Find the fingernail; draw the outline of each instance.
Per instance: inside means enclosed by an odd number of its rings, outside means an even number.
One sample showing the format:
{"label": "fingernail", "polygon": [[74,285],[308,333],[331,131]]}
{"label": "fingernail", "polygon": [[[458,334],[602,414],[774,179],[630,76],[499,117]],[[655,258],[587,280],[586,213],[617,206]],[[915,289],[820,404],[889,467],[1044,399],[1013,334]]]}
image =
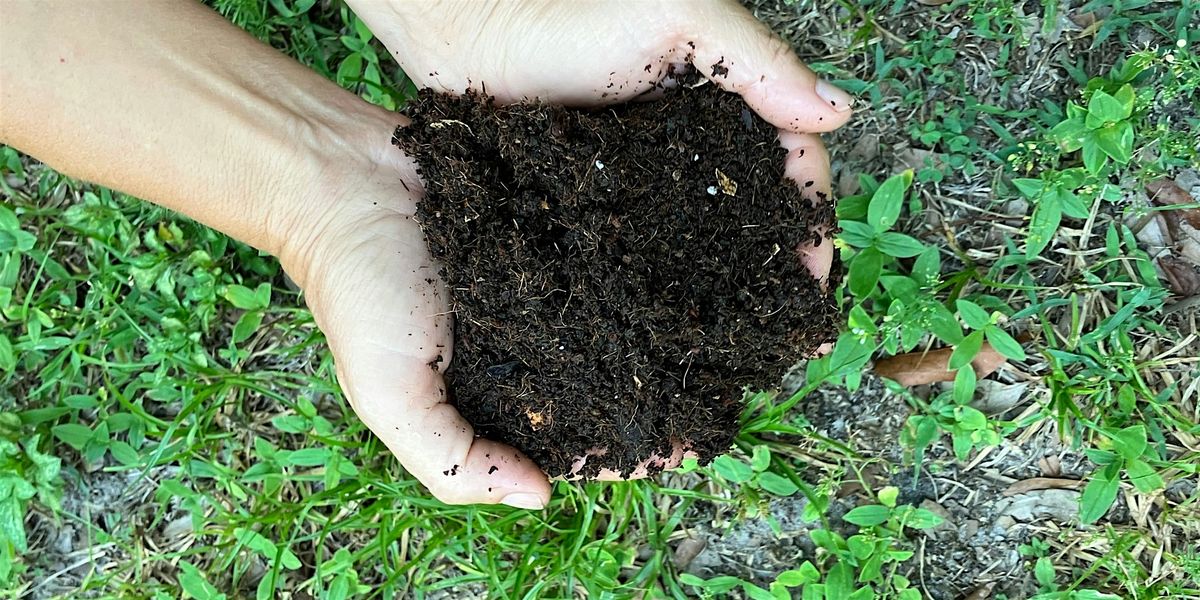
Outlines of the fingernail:
{"label": "fingernail", "polygon": [[817,95],[830,104],[833,109],[838,112],[843,112],[851,109],[853,103],[853,99],[848,93],[829,82],[823,79],[819,79],[816,84],[816,91]]}
{"label": "fingernail", "polygon": [[515,508],[539,510],[546,506],[540,496],[530,493],[513,493],[504,497],[501,501],[501,503]]}

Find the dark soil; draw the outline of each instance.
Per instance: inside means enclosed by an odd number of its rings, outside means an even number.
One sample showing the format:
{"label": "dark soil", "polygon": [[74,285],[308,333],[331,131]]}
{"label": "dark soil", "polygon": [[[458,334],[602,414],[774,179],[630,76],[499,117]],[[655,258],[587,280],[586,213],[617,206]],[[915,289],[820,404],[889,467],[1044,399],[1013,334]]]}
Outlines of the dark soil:
{"label": "dark soil", "polygon": [[[425,92],[406,108],[413,125],[396,131],[394,143],[418,160],[427,192],[417,211],[433,255],[442,265],[456,318],[455,360],[446,372],[454,404],[480,435],[508,443],[525,452],[552,476],[568,474],[577,458],[601,448],[608,451],[589,460],[582,474],[591,477],[603,466],[625,474],[653,455],[669,456],[673,442],[682,442],[705,461],[728,450],[737,431],[743,387],[771,388],[798,359],[835,337],[836,303],[799,262],[800,248],[820,242],[816,225],[832,226],[835,217],[826,197],[783,179],[784,150],[777,143],[776,130],[753,114],[738,96],[702,85],[678,87],[663,99],[588,111],[538,105],[495,107],[479,96],[450,97]],[[842,269],[835,264],[834,286]]]}

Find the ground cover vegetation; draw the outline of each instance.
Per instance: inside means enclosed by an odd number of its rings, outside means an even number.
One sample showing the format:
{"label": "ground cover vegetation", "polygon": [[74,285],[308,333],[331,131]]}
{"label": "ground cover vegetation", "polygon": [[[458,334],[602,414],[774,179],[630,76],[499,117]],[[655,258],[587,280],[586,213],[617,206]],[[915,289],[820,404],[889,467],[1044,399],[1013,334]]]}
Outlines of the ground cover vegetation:
{"label": "ground cover vegetation", "polygon": [[[6,147],[0,153],[0,598],[222,598],[723,597],[774,598],[1193,598],[1200,594],[1200,366],[1200,211],[1199,22],[1192,1],[1116,0],[874,0],[818,3],[758,0],[748,4],[817,70],[860,98],[855,120],[831,137],[842,258],[849,269],[840,295],[845,323],[832,353],[797,367],[777,390],[749,390],[733,452],[702,468],[692,464],[643,482],[616,485],[559,483],[546,511],[446,506],[428,497],[354,417],[341,396],[322,337],[273,259],[167,211],[98,187],[72,181]],[[376,104],[399,109],[416,91],[369,32],[344,6],[312,0],[213,0],[213,6],[237,25]]]}

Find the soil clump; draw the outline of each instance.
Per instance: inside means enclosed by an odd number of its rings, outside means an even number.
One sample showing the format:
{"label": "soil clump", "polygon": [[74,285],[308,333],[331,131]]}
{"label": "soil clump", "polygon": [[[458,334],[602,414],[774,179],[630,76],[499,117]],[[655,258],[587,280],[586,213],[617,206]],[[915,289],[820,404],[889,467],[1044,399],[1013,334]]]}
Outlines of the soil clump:
{"label": "soil clump", "polygon": [[[626,475],[652,456],[670,456],[674,443],[682,443],[705,461],[728,450],[738,427],[743,387],[772,388],[795,362],[837,336],[837,302],[800,262],[802,248],[817,244],[836,223],[831,202],[810,183],[784,179],[784,157],[775,128],[755,115],[738,96],[701,83],[670,89],[661,100],[586,110],[528,104],[497,107],[480,95],[448,96],[425,91],[405,109],[413,124],[397,129],[393,142],[418,161],[426,192],[416,214],[449,289],[456,326],[454,358],[446,373],[452,401],[480,435],[510,444],[532,457],[550,476],[568,475],[579,456],[591,455],[579,475],[594,476],[603,466]],[[829,288],[837,287],[842,265],[835,263]]]}

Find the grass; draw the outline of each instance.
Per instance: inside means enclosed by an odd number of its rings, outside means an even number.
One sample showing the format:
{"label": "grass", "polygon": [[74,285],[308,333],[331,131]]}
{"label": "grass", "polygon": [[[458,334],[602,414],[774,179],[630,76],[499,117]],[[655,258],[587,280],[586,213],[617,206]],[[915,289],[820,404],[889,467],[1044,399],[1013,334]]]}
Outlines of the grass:
{"label": "grass", "polygon": [[[827,15],[801,2],[758,6],[766,19],[797,41],[819,71],[862,97],[867,107],[831,144],[842,174],[841,249],[850,270],[843,296],[848,324],[832,355],[808,363],[793,393],[750,393],[736,450],[705,469],[690,465],[654,481],[614,485],[558,483],[549,509],[535,514],[498,507],[449,507],[429,498],[354,417],[339,391],[322,337],[273,259],[165,210],[66,178],[7,148],[0,150],[0,574],[0,597],[220,598],[565,597],[940,598],[966,595],[987,581],[928,581],[925,535],[944,518],[910,501],[905,481],[954,476],[967,487],[970,466],[1047,444],[1086,480],[1073,522],[1030,522],[1023,532],[1018,579],[1038,598],[1189,598],[1200,594],[1200,519],[1196,313],[1161,283],[1149,248],[1137,238],[1137,222],[1159,212],[1140,191],[1144,183],[1197,165],[1200,70],[1194,9],[1186,3],[1104,0],[1073,4],[956,0],[938,7],[868,0]],[[217,0],[214,5],[236,24],[376,104],[398,108],[414,89],[366,29],[346,8],[307,0]],[[704,577],[681,572],[675,557],[680,541],[747,522],[766,522],[777,536],[796,536],[783,507],[800,507],[809,545],[785,568],[733,564]],[[835,435],[811,408],[819,395],[847,391],[903,416],[888,439]],[[928,390],[872,383],[869,360],[932,347],[953,347],[954,382]],[[1028,385],[1016,404],[998,412],[978,408],[988,393],[969,364],[987,342],[1007,359],[1000,383]],[[877,143],[922,149],[906,158],[855,151],[857,140],[874,135]],[[864,416],[851,407],[841,415],[852,423]]]}

